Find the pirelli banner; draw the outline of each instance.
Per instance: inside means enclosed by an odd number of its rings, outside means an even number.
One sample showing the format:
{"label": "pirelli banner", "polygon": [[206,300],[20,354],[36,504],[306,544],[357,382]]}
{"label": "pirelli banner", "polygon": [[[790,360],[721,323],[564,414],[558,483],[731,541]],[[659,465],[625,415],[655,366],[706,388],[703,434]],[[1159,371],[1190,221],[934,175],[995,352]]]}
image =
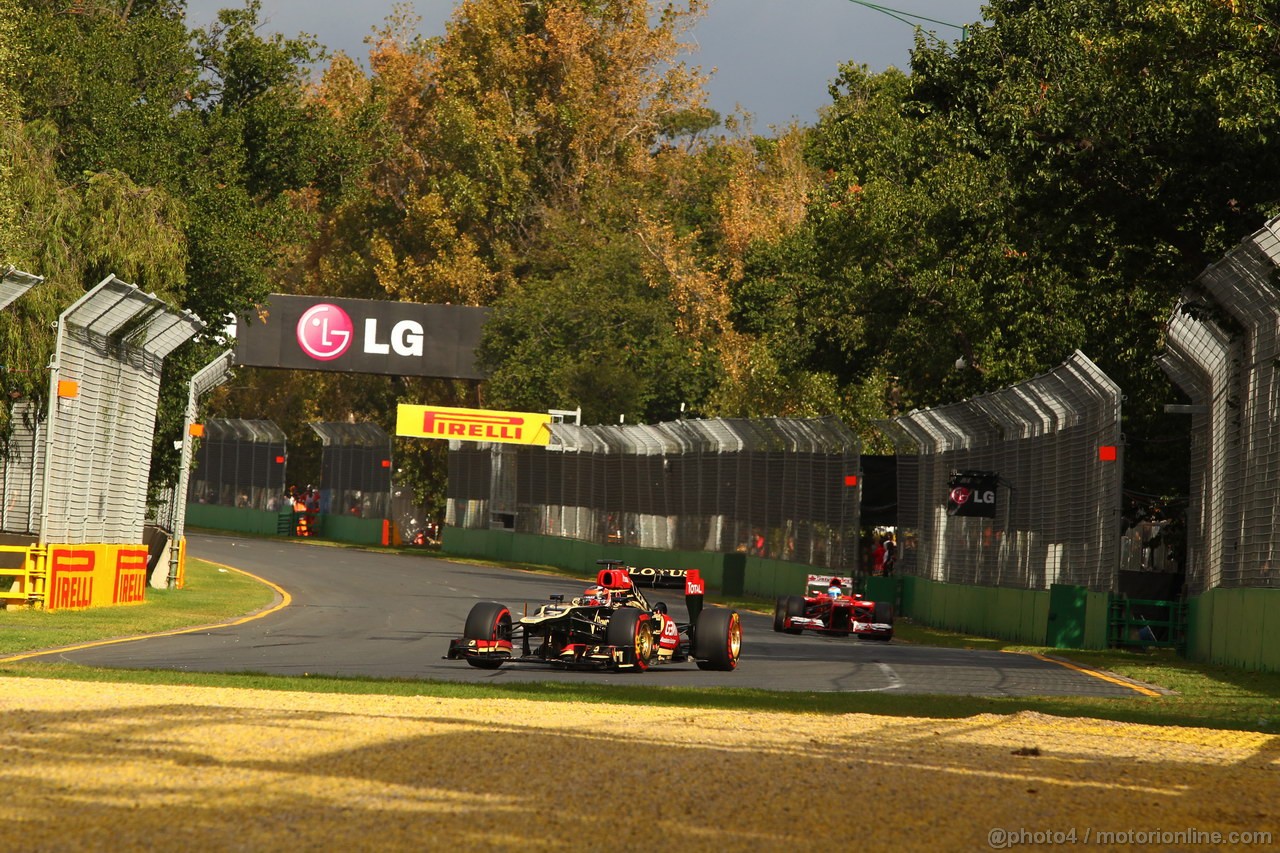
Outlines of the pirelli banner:
{"label": "pirelli banner", "polygon": [[47,545],[47,582],[45,607],[49,610],[71,610],[95,607],[143,603],[147,580],[148,551],[145,545],[94,544],[90,545]]}
{"label": "pirelli banner", "polygon": [[489,308],[340,298],[324,298],[271,294],[265,304],[237,318],[234,363],[239,365],[388,375],[470,379],[481,379],[485,375],[475,364],[475,353]]}
{"label": "pirelli banner", "polygon": [[452,408],[405,404],[399,404],[397,412],[396,432],[398,436],[547,446],[550,441],[551,414],[547,414]]}

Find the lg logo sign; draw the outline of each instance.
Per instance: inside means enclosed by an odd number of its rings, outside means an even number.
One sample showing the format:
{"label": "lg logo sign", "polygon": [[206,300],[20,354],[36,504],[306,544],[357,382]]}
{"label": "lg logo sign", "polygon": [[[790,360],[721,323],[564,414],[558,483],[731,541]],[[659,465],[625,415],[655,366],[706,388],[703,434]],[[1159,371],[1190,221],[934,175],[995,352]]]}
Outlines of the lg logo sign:
{"label": "lg logo sign", "polygon": [[948,515],[959,516],[973,516],[991,518],[995,517],[997,508],[997,488],[999,481],[999,474],[992,472],[958,472],[952,475],[947,509]]}
{"label": "lg logo sign", "polygon": [[475,352],[490,310],[486,308],[391,301],[271,294],[267,302],[237,316],[235,361],[237,365],[384,375],[479,379],[487,374],[476,365]]}
{"label": "lg logo sign", "polygon": [[951,501],[958,505],[962,506],[971,500],[976,504],[994,504],[996,500],[996,496],[994,491],[988,490],[982,491],[972,490],[966,487],[957,487],[952,489],[950,495]]}
{"label": "lg logo sign", "polygon": [[[302,314],[295,329],[299,347],[312,358],[321,361],[330,361],[338,358],[348,351],[354,339],[355,326],[347,312],[335,305],[323,303],[310,308]],[[407,357],[422,357],[424,350],[424,330],[421,324],[413,320],[401,320],[392,327],[389,342],[379,341],[377,318],[366,318],[361,352],[370,355],[386,355],[394,351],[397,355]]]}
{"label": "lg logo sign", "polygon": [[330,304],[318,304],[305,312],[299,320],[296,330],[297,340],[301,348],[315,360],[328,361],[339,357],[346,352],[352,341],[354,329],[351,319],[342,309]]}

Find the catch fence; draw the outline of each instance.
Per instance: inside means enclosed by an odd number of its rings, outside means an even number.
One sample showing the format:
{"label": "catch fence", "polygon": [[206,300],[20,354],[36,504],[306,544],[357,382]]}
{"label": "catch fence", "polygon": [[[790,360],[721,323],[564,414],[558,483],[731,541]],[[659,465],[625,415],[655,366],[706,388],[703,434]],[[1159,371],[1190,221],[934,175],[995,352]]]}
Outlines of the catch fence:
{"label": "catch fence", "polygon": [[1122,481],[1119,387],[1079,351],[1052,372],[983,396],[939,408],[915,411],[882,424],[897,446],[899,486],[899,572],[948,583],[1044,590],[1055,584],[1074,584],[1100,592],[1113,591],[1117,581]]}
{"label": "catch fence", "polygon": [[44,456],[46,451],[44,414],[30,399],[22,399],[11,403],[9,432],[0,461],[0,484],[3,488],[3,504],[0,508],[0,530],[9,533],[34,533],[38,530],[43,498],[43,482]]}
{"label": "catch fence", "polygon": [[370,422],[357,423],[332,422],[310,424],[311,429],[323,440],[320,483],[322,513],[380,519],[391,519],[392,479],[392,445],[390,435],[378,425]]}
{"label": "catch fence", "polygon": [[1191,416],[1191,484],[1187,516],[1187,588],[1192,595],[1218,587],[1280,587],[1280,376],[1276,375],[1280,359],[1280,295],[1276,285],[1280,256],[1280,220],[1273,219],[1200,275],[1173,311],[1166,328],[1166,351],[1158,358],[1162,368],[1192,402],[1168,407],[1171,413]]}
{"label": "catch fence", "polygon": [[37,530],[41,543],[137,543],[143,541],[150,464],[163,361],[170,353],[204,327],[204,323],[191,312],[173,310],[157,297],[111,276],[89,291],[61,314],[54,357],[51,367],[49,408],[41,430],[45,449],[39,454],[41,503]]}
{"label": "catch fence", "polygon": [[[143,542],[150,463],[162,367],[166,357],[205,325],[193,313],[174,310],[154,295],[111,276],[89,290],[58,317],[55,348],[50,364],[49,403],[41,409],[29,398],[11,401],[0,468],[3,504],[0,508],[0,531],[38,536],[40,542],[128,544]],[[0,307],[5,307],[43,279],[8,268],[0,277]]]}
{"label": "catch fence", "polygon": [[278,425],[268,420],[230,419],[209,419],[204,425],[203,435],[194,453],[195,467],[189,478],[187,502],[260,510],[275,511],[286,508],[280,503],[285,493],[287,457],[287,437]]}
{"label": "catch fence", "polygon": [[624,544],[656,549],[743,553],[831,568],[852,569],[857,567],[859,534],[859,440],[838,419],[692,419],[653,425],[582,426],[553,422],[549,447],[450,442],[447,525],[465,528],[496,528],[610,544]]}

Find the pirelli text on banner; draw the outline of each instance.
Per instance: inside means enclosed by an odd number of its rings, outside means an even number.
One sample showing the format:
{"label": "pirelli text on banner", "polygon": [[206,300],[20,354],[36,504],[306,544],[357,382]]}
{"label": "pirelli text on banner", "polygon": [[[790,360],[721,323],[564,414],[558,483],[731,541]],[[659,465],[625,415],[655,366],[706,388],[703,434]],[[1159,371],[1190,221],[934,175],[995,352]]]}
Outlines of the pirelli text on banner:
{"label": "pirelli text on banner", "polygon": [[406,404],[399,404],[397,414],[396,434],[400,436],[535,445],[549,445],[552,415],[548,414],[453,408]]}

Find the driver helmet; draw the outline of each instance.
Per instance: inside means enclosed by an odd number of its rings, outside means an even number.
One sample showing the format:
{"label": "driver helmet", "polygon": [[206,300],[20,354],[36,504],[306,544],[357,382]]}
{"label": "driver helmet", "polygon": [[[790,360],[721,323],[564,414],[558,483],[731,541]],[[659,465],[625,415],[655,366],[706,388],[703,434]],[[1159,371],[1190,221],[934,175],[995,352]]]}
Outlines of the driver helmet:
{"label": "driver helmet", "polygon": [[842,585],[840,579],[837,577],[832,577],[828,592],[832,597],[841,595],[842,591]]}

